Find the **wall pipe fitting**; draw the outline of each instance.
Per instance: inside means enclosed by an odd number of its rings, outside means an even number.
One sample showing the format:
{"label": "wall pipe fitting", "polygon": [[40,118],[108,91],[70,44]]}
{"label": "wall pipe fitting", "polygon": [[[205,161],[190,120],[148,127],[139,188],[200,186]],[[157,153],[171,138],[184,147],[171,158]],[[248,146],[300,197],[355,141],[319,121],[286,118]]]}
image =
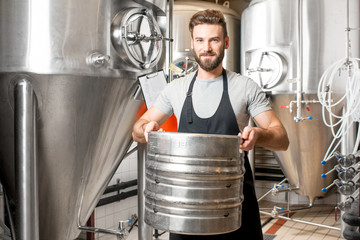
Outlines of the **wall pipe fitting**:
{"label": "wall pipe fitting", "polygon": [[118,191],[124,189],[134,186],[138,185],[137,184],[137,179],[136,179],[129,181],[125,182],[121,182],[118,184],[113,185],[109,186],[105,189],[104,194],[105,194]]}
{"label": "wall pipe fitting", "polygon": [[138,195],[137,194],[137,189],[125,192],[122,192],[116,195],[101,199],[99,201],[96,207],[103,206],[112,203],[117,202],[121,200],[123,200],[130,197]]}

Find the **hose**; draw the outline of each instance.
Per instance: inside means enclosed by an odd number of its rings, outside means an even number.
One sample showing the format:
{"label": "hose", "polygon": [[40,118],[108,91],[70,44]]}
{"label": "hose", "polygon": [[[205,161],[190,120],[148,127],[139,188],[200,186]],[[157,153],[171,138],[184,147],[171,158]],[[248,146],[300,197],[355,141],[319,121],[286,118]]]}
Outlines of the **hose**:
{"label": "hose", "polygon": [[[360,121],[360,73],[359,66],[360,58],[344,58],[334,63],[328,68],[324,72],[319,82],[317,94],[319,101],[322,106],[322,116],[324,124],[331,129],[333,139],[325,154],[323,161],[328,161],[339,146],[342,141],[342,137],[348,133],[352,127],[352,123]],[[360,134],[359,130],[357,134],[357,140],[352,152],[356,152],[359,146]],[[345,106],[341,115],[333,111]],[[341,92],[341,90],[339,86],[345,86],[345,92]],[[345,68],[346,79],[342,74]],[[341,83],[345,80],[344,84]]]}

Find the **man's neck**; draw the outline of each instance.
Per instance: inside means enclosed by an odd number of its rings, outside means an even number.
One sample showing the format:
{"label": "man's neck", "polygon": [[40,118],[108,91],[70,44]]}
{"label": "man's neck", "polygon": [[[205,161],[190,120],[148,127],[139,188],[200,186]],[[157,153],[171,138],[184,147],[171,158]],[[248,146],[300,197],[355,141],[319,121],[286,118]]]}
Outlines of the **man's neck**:
{"label": "man's neck", "polygon": [[221,63],[218,67],[211,71],[206,71],[199,66],[197,77],[201,79],[213,79],[219,77],[222,73],[222,65]]}

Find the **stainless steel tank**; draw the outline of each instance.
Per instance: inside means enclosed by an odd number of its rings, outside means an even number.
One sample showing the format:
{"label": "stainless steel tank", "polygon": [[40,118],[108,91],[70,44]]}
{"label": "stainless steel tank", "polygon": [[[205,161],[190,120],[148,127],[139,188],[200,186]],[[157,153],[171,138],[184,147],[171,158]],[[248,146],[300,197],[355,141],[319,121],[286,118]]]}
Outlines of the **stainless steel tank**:
{"label": "stainless steel tank", "polygon": [[[137,81],[137,76],[156,71],[158,66],[162,66],[164,60],[162,34],[166,27],[166,0],[106,1],[99,0],[91,1],[82,0],[76,1],[59,0],[33,1],[16,0],[12,1],[0,0],[0,115],[0,180],[11,202],[27,201],[17,198],[15,160],[19,154],[17,150],[22,146],[15,146],[14,136],[18,133],[20,128],[15,122],[17,118],[14,114],[20,104],[14,100],[15,96],[23,94],[17,88],[25,82],[30,94],[34,96],[35,108],[34,134],[27,141],[33,142],[34,148],[30,150],[37,160],[37,175],[33,178],[39,182],[35,187],[38,193],[39,218],[39,239],[74,239],[79,235],[78,225],[85,225],[87,220],[131,144],[131,131],[138,110],[143,101]],[[26,239],[36,239],[28,235]]]}
{"label": "stainless steel tank", "polygon": [[[321,106],[317,101],[317,91],[319,80],[326,69],[334,62],[345,57],[346,36],[345,29],[347,25],[347,9],[345,1],[327,0],[291,0],[287,1],[277,0],[254,0],[242,14],[241,43],[241,49],[242,73],[252,78],[266,91],[270,92],[274,110],[284,125],[288,133],[290,141],[289,149],[284,152],[274,152],[277,159],[291,185],[296,189],[299,194],[308,196],[311,205],[317,197],[325,196],[320,190],[331,183],[331,176],[324,180],[319,176],[332,168],[332,163],[322,166],[321,162],[333,138],[329,129],[323,124]],[[357,28],[360,24],[359,1],[351,0],[351,5],[349,19],[350,25]],[[359,37],[356,30],[351,35],[352,54],[359,56]],[[344,93],[343,85],[339,84],[338,93]],[[333,109],[334,113],[341,114],[341,106],[336,109]]]}
{"label": "stainless steel tank", "polygon": [[145,213],[145,222],[155,228],[167,231],[185,234],[217,234],[233,231],[241,227],[241,206],[243,199],[243,192],[244,158],[238,147],[241,141],[237,136],[160,132],[151,132],[149,136],[148,149],[148,157],[146,162]]}
{"label": "stainless steel tank", "polygon": [[[195,62],[191,48],[191,35],[188,26],[192,15],[199,11],[210,9],[216,9],[223,12],[227,25],[227,29],[230,42],[230,47],[225,52],[223,63],[224,68],[237,72],[240,72],[240,16],[237,12],[226,6],[221,5],[206,1],[175,1],[173,11],[173,36],[174,40],[173,47],[173,63],[185,72],[186,58],[189,58],[187,68],[190,72],[198,68]],[[176,77],[181,74],[175,73]]]}

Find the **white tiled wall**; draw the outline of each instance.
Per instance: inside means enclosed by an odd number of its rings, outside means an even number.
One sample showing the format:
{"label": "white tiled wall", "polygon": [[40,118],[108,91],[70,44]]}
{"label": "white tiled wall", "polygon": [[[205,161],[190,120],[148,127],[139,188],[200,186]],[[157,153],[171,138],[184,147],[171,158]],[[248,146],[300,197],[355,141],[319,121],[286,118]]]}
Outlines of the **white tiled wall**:
{"label": "white tiled wall", "polygon": [[[137,195],[114,203],[95,208],[95,227],[109,229],[117,229],[118,225],[121,220],[126,220],[134,214],[138,215],[137,214]],[[137,151],[134,151],[133,153],[123,160],[119,167],[114,175],[113,179],[110,181],[109,185],[113,185],[117,183],[117,179],[120,179],[121,182],[124,182],[132,180],[137,179]],[[137,188],[137,186],[132,187],[121,190],[123,192],[133,190]],[[130,148],[136,147],[136,142]],[[106,237],[101,235],[100,235],[99,238]],[[106,195],[113,195],[113,192]]]}

